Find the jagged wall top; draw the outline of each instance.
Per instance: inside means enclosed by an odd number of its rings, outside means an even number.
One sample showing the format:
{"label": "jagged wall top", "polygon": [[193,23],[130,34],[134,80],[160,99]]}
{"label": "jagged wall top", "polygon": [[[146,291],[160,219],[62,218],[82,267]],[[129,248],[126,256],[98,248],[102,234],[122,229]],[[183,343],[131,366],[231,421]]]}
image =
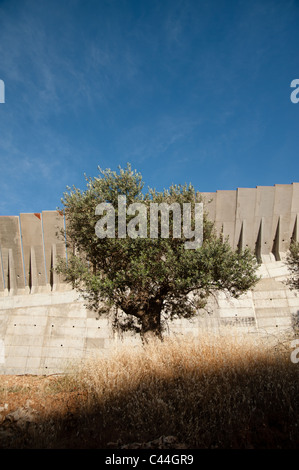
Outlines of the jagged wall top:
{"label": "jagged wall top", "polygon": [[[291,240],[299,241],[299,183],[293,183],[288,185],[260,186],[253,188],[239,188],[235,190],[220,190],[210,193],[201,193],[210,219],[214,222],[218,234],[222,229],[224,237],[228,236],[233,249],[248,247],[253,250],[260,261],[270,258],[280,260],[288,250]],[[0,216],[0,295],[10,295],[66,289],[61,279],[52,271],[57,255],[67,257],[67,249],[63,239],[58,239],[57,234],[60,230],[65,228],[65,220],[63,214],[58,211],[44,211],[40,213],[23,213],[18,216]]]}

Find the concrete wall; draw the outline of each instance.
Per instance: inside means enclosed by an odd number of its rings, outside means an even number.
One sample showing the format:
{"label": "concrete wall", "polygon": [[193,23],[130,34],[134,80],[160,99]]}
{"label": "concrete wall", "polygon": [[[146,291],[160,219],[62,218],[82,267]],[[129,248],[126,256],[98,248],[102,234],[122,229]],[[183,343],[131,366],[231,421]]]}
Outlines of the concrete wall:
{"label": "concrete wall", "polygon": [[3,340],[5,357],[0,360],[0,374],[48,374],[63,371],[71,363],[88,355],[99,351],[104,353],[112,346],[113,336],[108,322],[104,319],[97,320],[84,306],[83,299],[78,299],[78,295],[74,290],[62,292],[44,292],[31,295],[8,296],[3,298],[0,304],[0,336]]}
{"label": "concrete wall", "polygon": [[299,182],[288,185],[275,185],[271,187],[258,186],[254,188],[239,188],[235,191],[221,190],[211,193],[200,193],[206,202],[206,208],[209,213],[209,217],[214,223],[219,234],[222,229],[225,237],[228,236],[232,247],[236,248],[239,246],[243,248],[248,247],[254,251],[263,262],[272,258],[278,261],[283,257],[289,246],[292,237],[299,242],[298,232],[299,220]]}
{"label": "concrete wall", "polygon": [[23,213],[19,216],[0,216],[0,296],[7,295],[18,295],[28,293],[47,292],[65,288],[57,275],[53,274],[51,270],[54,265],[57,254],[66,258],[66,248],[63,236],[59,235],[60,230],[64,228],[64,215],[57,211],[45,211],[41,213]]}
{"label": "concrete wall", "polygon": [[[292,237],[299,241],[299,182],[288,185],[276,185],[272,187],[240,188],[236,190],[220,190],[214,193],[201,193],[210,218],[214,223],[219,234],[222,229],[224,237],[229,237],[230,243],[234,249],[248,247],[252,249],[262,261],[271,260],[280,261],[288,249]],[[66,257],[66,249],[63,237],[58,238],[57,234],[64,228],[65,223],[63,215],[57,211],[44,211],[40,213],[23,213],[19,216],[0,216],[0,296],[7,295],[18,295],[26,293],[48,292],[58,290],[65,290],[62,280],[51,272],[57,255]]]}
{"label": "concrete wall", "polygon": [[[93,313],[85,308],[83,299],[57,276],[50,271],[55,264],[57,255],[67,256],[64,237],[57,234],[66,226],[63,215],[57,211],[45,211],[38,214],[22,214],[18,217],[0,216],[0,374],[44,374],[62,372],[68,364],[95,354],[108,354],[121,340],[113,333],[107,318],[96,319]],[[272,187],[239,188],[235,191],[218,191],[214,193],[201,193],[211,220],[215,222],[216,230],[228,236],[233,249],[251,248],[262,262],[260,269],[261,280],[256,287],[237,300],[225,298],[222,293],[209,301],[210,314],[201,313],[191,321],[176,321],[171,325],[170,334],[187,334],[196,335],[201,327],[216,329],[223,325],[233,325],[249,333],[262,332],[272,335],[281,330],[291,330],[293,322],[299,314],[299,298],[297,293],[289,290],[284,283],[289,274],[283,260],[292,239],[299,242],[299,182],[288,185],[276,185]],[[134,344],[139,341],[127,334],[125,341]]]}
{"label": "concrete wall", "polygon": [[[0,374],[49,374],[63,372],[69,367],[91,356],[106,355],[119,345],[128,344],[132,346],[138,343],[139,339],[128,334],[122,339],[112,331],[110,321],[105,318],[97,319],[94,314],[86,309],[83,299],[73,290],[41,292],[30,295],[26,294],[3,296],[0,300]],[[236,327],[238,331],[248,334],[261,334],[270,335],[271,339],[280,331],[291,332],[294,319],[298,319],[299,309],[299,293],[289,290],[284,283],[288,273],[283,261],[270,261],[261,265],[259,273],[262,277],[257,286],[238,299],[226,298],[222,292],[215,298],[211,298],[208,305],[208,312],[201,312],[191,320],[175,320],[165,334],[196,336],[202,328],[217,330],[223,326]]]}

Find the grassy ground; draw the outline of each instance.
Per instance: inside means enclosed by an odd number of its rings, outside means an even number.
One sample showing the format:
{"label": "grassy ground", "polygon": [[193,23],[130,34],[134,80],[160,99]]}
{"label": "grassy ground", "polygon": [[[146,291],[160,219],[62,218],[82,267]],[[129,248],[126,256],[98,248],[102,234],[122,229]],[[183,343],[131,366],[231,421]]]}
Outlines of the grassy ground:
{"label": "grassy ground", "polygon": [[[0,405],[2,409],[2,423],[0,427],[0,448],[106,448],[113,445],[117,448],[130,443],[145,443],[163,436],[175,436],[178,442],[190,448],[297,448],[299,444],[299,364],[294,364],[290,359],[291,349],[289,343],[272,342],[267,338],[258,338],[253,335],[243,335],[237,334],[219,335],[204,334],[195,340],[184,338],[173,340],[167,339],[162,343],[153,341],[145,347],[121,348],[105,359],[94,359],[86,362],[65,375],[48,377],[0,377]],[[23,419],[17,420],[9,416],[14,409],[23,409]]]}

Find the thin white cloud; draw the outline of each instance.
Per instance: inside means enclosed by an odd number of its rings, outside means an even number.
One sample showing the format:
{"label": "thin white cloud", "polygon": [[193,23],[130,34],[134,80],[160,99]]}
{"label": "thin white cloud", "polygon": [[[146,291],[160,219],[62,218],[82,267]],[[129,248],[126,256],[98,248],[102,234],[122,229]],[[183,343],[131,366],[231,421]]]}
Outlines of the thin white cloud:
{"label": "thin white cloud", "polygon": [[140,163],[149,159],[158,159],[173,146],[189,138],[196,129],[200,126],[201,120],[197,119],[193,120],[189,118],[168,116],[162,116],[157,121],[148,126],[141,124],[126,130],[125,135],[121,136],[117,145],[119,150],[123,150],[122,157],[128,160],[138,158]]}

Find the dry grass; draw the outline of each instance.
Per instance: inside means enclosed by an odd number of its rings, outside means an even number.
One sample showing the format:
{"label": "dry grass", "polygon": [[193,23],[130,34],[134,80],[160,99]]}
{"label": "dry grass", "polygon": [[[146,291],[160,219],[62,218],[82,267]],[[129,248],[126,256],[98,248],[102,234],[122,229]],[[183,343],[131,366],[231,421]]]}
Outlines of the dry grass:
{"label": "dry grass", "polygon": [[[172,435],[191,448],[296,448],[299,444],[299,422],[298,366],[290,361],[291,348],[273,346],[267,339],[249,335],[232,334],[216,335],[209,333],[195,339],[167,339],[163,342],[153,341],[144,347],[120,348],[109,357],[87,361],[69,374],[49,383],[42,393],[73,398],[67,414],[65,409],[47,410],[39,434],[39,447],[57,447],[106,448],[109,441],[118,442],[118,446],[132,442],[146,442],[162,435]],[[51,427],[51,433],[47,432],[47,425]]]}

